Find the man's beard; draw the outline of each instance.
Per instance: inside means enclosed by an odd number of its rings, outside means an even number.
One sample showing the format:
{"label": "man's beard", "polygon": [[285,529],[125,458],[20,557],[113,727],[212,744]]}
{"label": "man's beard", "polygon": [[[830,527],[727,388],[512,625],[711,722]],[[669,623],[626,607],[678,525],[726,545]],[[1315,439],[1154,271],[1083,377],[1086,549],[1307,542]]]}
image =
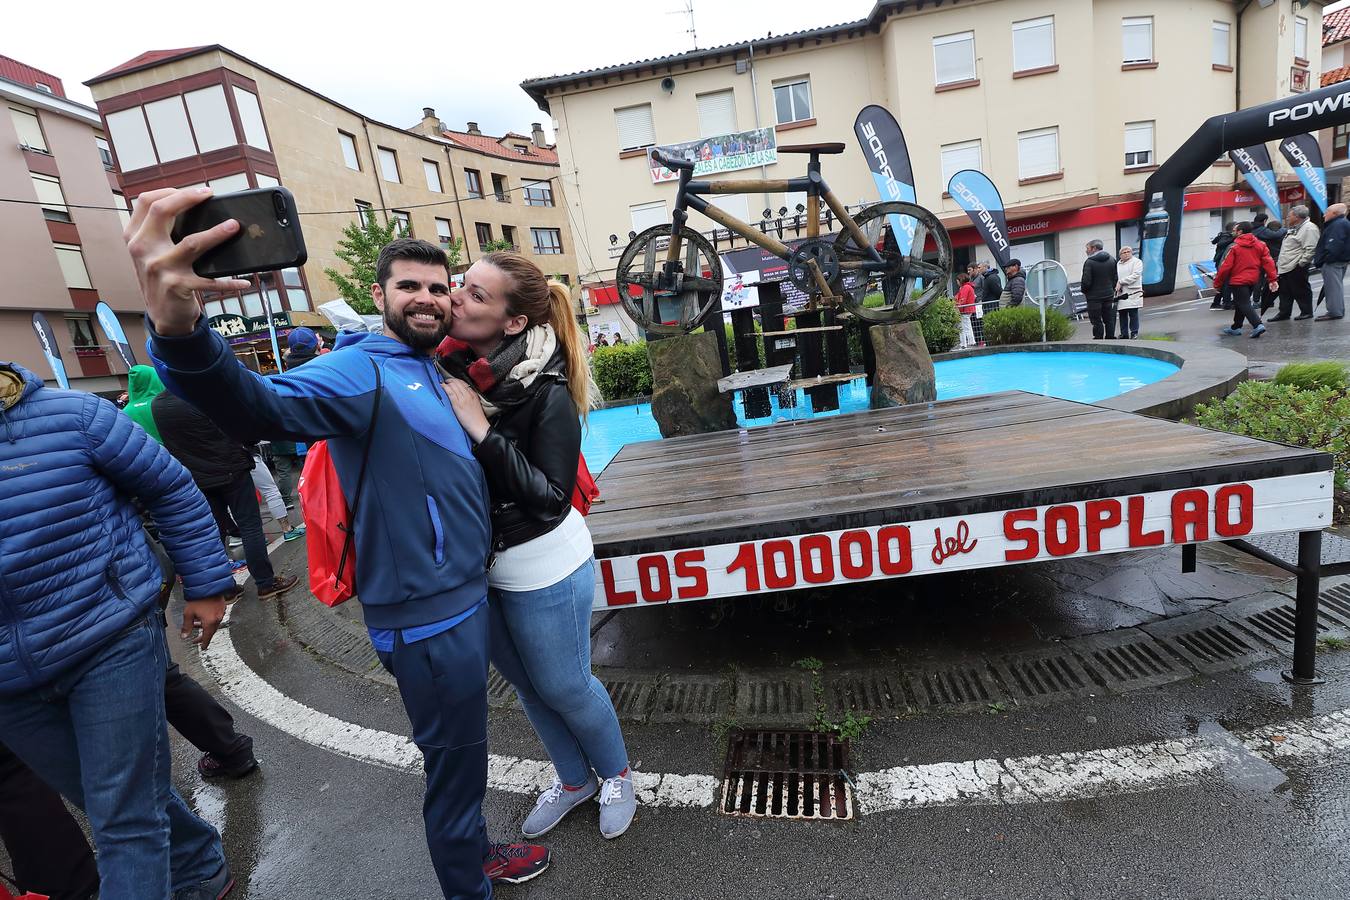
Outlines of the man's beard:
{"label": "man's beard", "polygon": [[395,315],[387,306],[383,314],[385,326],[404,343],[413,349],[422,352],[435,348],[449,334],[449,327],[443,318],[437,328],[430,332],[415,330],[408,321],[406,307],[403,314]]}

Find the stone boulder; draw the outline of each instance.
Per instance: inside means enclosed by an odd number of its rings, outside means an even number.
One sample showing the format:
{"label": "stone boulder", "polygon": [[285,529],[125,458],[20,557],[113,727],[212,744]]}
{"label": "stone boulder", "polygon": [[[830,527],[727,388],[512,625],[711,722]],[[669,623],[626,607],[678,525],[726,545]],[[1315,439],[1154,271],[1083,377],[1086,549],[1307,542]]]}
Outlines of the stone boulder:
{"label": "stone boulder", "polygon": [[875,409],[936,401],[935,375],[934,366],[918,322],[905,322],[896,324],[876,325],[868,330],[874,351],[876,369],[871,392],[870,406]]}
{"label": "stone boulder", "polygon": [[652,375],[653,391],[651,406],[662,436],[666,438],[734,429],[737,425],[730,394],[720,394],[717,383],[722,376],[721,360],[716,336],[711,331],[647,342]]}

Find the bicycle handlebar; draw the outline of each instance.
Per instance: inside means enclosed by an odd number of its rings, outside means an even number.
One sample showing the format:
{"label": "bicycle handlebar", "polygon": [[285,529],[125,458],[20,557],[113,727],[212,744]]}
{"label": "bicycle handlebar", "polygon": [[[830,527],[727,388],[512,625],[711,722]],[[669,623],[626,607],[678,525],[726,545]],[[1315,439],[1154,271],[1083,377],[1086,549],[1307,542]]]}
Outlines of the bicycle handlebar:
{"label": "bicycle handlebar", "polygon": [[666,168],[672,171],[683,170],[693,171],[695,167],[695,163],[681,159],[677,159],[666,155],[657,150],[653,150],[651,155],[654,160]]}

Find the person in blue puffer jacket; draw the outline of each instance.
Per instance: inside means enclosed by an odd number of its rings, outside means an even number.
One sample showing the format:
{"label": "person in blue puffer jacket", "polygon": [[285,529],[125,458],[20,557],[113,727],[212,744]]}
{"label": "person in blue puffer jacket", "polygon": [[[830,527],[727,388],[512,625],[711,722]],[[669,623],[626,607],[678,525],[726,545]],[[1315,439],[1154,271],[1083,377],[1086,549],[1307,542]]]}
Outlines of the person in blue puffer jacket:
{"label": "person in blue puffer jacket", "polygon": [[225,599],[236,587],[208,506],[185,469],[142,429],[110,403],[91,394],[45,387],[42,378],[14,363],[0,362],[0,738],[23,762],[89,816],[96,848],[103,896],[185,900],[222,897],[233,883],[215,830],[191,812],[172,787],[163,690],[168,654],[156,600],[161,587],[160,566],[145,540],[134,497],[149,511],[185,586],[184,637],[200,626],[195,642],[205,646],[223,618]]}

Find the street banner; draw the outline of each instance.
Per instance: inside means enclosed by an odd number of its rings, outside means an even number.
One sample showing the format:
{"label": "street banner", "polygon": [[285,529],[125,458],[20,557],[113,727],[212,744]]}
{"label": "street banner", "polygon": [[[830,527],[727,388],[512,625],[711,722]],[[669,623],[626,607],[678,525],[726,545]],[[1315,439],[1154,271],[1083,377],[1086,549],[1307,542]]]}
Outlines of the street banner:
{"label": "street banner", "polygon": [[954,174],[949,182],[947,190],[950,195],[967,214],[993,255],[1001,269],[1007,266],[1012,256],[1004,205],[998,190],[989,178],[978,170],[966,169]]}
{"label": "street banner", "polygon": [[1234,164],[1245,177],[1252,190],[1273,215],[1277,219],[1283,219],[1277,186],[1269,153],[1266,145],[1262,143],[1229,151],[1228,155]]}
{"label": "street banner", "polygon": [[1291,166],[1307,193],[1324,213],[1328,205],[1328,192],[1324,164],[1319,144],[1314,136],[1306,133],[1286,137],[1279,145],[1280,151]]}
{"label": "street banner", "polygon": [[96,316],[103,331],[116,350],[128,370],[137,363],[134,352],[116,315],[106,302],[101,301],[96,304]]}
{"label": "street banner", "polygon": [[[693,176],[698,177],[714,173],[735,171],[777,163],[776,131],[772,128],[762,128],[674,144],[651,148],[667,157],[695,162]],[[654,161],[649,153],[648,159],[653,183],[678,180],[678,174]]]}
{"label": "street banner", "polygon": [[[898,123],[889,111],[879,105],[869,105],[861,110],[855,120],[854,130],[877,186],[882,202],[902,201],[915,204],[916,198],[912,168],[903,134]],[[913,217],[893,215],[888,218],[900,252],[907,255],[911,251],[917,223]]]}
{"label": "street banner", "polygon": [[55,334],[44,314],[40,312],[34,312],[32,319],[33,327],[40,346],[53,372],[55,379],[62,389],[69,389],[70,385],[63,362],[60,356]]}

